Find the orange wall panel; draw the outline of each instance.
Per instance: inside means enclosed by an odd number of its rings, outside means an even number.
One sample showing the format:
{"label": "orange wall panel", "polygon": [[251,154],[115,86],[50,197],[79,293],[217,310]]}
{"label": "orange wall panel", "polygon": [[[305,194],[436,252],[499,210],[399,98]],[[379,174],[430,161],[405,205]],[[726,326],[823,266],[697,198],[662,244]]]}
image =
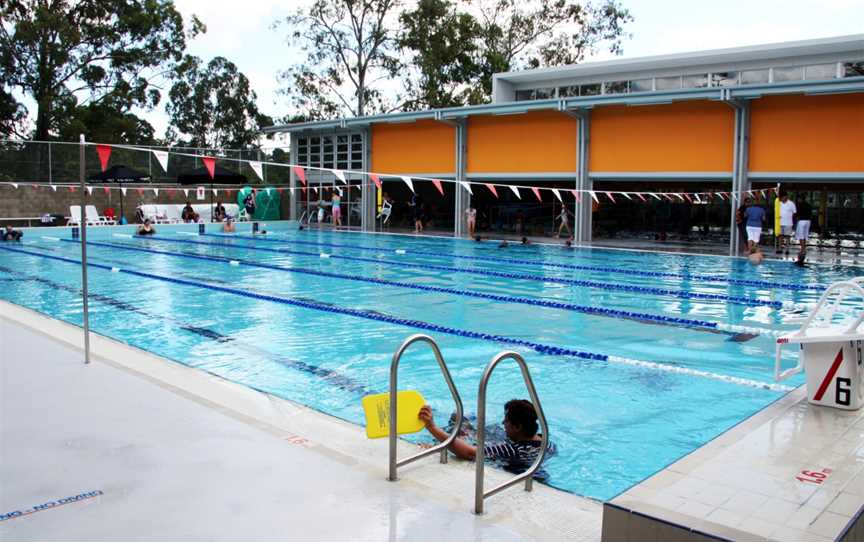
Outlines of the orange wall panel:
{"label": "orange wall panel", "polygon": [[635,107],[621,106],[597,107],[592,111],[589,160],[591,172],[730,172],[733,168],[734,111],[728,106],[719,102],[689,101],[665,105],[639,106]]}
{"label": "orange wall panel", "polygon": [[439,122],[431,121],[418,121],[413,123],[397,124],[376,124],[372,126],[371,158],[373,171],[381,173],[455,173],[455,128]]}
{"label": "orange wall panel", "polygon": [[576,172],[577,134],[577,121],[559,112],[533,112],[518,115],[469,117],[467,129],[467,171],[471,173],[515,173],[552,172]]}
{"label": "orange wall panel", "polygon": [[751,133],[749,161],[749,170],[755,172],[864,172],[864,93],[827,96],[779,96],[762,98],[751,102]]}

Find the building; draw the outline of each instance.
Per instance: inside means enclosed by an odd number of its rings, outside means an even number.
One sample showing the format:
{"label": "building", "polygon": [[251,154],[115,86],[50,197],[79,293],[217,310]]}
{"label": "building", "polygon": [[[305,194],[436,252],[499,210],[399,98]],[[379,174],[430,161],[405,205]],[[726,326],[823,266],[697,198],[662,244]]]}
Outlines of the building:
{"label": "building", "polygon": [[[840,208],[856,208],[854,229],[861,232],[861,193],[864,188],[864,34],[832,38],[609,61],[495,74],[492,104],[277,126],[267,131],[292,134],[292,161],[306,166],[463,180],[603,191],[726,191],[743,197],[748,190],[782,186],[817,199],[820,223],[830,227],[829,198]],[[586,242],[602,231],[641,224],[642,231],[692,230],[693,222],[727,240],[731,254],[737,250],[733,204],[720,198],[690,203],[678,210],[636,200],[605,202],[599,206],[584,197],[579,203],[572,199],[577,241]],[[451,187],[442,198],[432,191],[426,201],[436,197],[439,219],[456,234],[462,234],[462,213],[473,196],[479,208],[491,203],[492,194],[475,190],[473,195]],[[507,191],[495,199],[488,221],[490,225],[509,225],[526,204]],[[375,186],[366,186],[359,198],[354,190],[354,220],[368,230],[374,229]],[[332,183],[335,179],[327,172],[316,172],[310,182]],[[553,207],[540,220],[554,216],[555,199],[543,203]],[[702,203],[701,215],[690,207]],[[856,194],[855,198],[833,195]]]}

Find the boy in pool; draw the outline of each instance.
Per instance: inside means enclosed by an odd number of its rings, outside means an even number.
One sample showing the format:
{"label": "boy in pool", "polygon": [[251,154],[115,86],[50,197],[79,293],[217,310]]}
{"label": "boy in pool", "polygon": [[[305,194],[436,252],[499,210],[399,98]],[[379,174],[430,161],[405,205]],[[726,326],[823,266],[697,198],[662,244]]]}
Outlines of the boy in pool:
{"label": "boy in pool", "polygon": [[[504,428],[507,438],[498,443],[487,443],[483,446],[486,459],[498,462],[506,471],[519,474],[528,470],[539,454],[542,438],[538,433],[537,415],[532,403],[523,399],[513,399],[505,404]],[[450,436],[435,424],[432,410],[429,405],[424,405],[417,416],[425,423],[427,431],[441,443]],[[455,438],[448,448],[458,457],[468,460],[474,460],[477,452],[476,447],[468,443],[463,438]]]}

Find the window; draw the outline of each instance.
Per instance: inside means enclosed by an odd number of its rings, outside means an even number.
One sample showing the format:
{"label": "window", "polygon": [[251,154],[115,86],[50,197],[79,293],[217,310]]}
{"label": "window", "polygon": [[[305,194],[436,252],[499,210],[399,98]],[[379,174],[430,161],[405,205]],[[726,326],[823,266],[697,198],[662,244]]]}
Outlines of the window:
{"label": "window", "polygon": [[799,81],[804,78],[803,67],[785,67],[783,68],[773,68],[773,82],[795,81]]}
{"label": "window", "polygon": [[717,72],[711,74],[711,86],[715,86],[726,87],[738,85],[739,73],[735,71],[729,72]]}
{"label": "window", "polygon": [[643,79],[633,80],[629,82],[630,92],[645,92],[653,90],[653,79],[647,78],[649,79]]}
{"label": "window", "polygon": [[609,82],[603,82],[604,87],[603,94],[623,94],[628,92],[629,88],[628,81],[613,81]]}
{"label": "window", "polygon": [[558,88],[558,97],[572,97],[579,96],[579,88],[576,84],[572,86],[564,86]]}
{"label": "window", "polygon": [[323,143],[322,152],[323,158],[322,163],[322,167],[327,168],[334,168],[334,136],[326,135],[322,137]]}
{"label": "window", "polygon": [[708,86],[708,74],[697,74],[693,75],[684,75],[682,78],[682,84],[683,88],[704,88]]}
{"label": "window", "polygon": [[837,71],[837,65],[833,63],[831,64],[823,64],[806,66],[805,69],[804,78],[810,80],[815,80],[832,79],[836,77]]}
{"label": "window", "polygon": [[534,96],[534,92],[531,88],[527,90],[517,90],[515,94],[515,101],[526,101],[534,99],[533,94]]}
{"label": "window", "polygon": [[659,77],[655,79],[656,83],[656,90],[669,90],[682,88],[681,87],[682,84],[680,75],[673,77]]}
{"label": "window", "polygon": [[580,85],[580,96],[590,96],[597,95],[601,94],[602,90],[600,83],[596,83],[592,84]]}
{"label": "window", "polygon": [[843,64],[843,72],[845,77],[851,77],[864,76],[864,60],[859,62],[848,62]]}
{"label": "window", "polygon": [[764,69],[762,70],[749,70],[741,72],[741,85],[769,83],[769,69]]}
{"label": "window", "polygon": [[534,99],[540,100],[541,99],[549,99],[555,97],[555,88],[539,88],[535,90],[535,94]]}

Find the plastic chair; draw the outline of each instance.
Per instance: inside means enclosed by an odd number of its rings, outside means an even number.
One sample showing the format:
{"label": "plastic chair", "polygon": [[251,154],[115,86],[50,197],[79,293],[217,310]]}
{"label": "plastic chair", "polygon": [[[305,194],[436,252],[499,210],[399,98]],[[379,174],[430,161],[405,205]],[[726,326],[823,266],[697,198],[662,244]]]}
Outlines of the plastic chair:
{"label": "plastic chair", "polygon": [[109,220],[107,217],[99,215],[95,205],[87,205],[85,208],[85,214],[89,224],[91,222],[97,225],[114,225],[117,223],[113,220]]}

